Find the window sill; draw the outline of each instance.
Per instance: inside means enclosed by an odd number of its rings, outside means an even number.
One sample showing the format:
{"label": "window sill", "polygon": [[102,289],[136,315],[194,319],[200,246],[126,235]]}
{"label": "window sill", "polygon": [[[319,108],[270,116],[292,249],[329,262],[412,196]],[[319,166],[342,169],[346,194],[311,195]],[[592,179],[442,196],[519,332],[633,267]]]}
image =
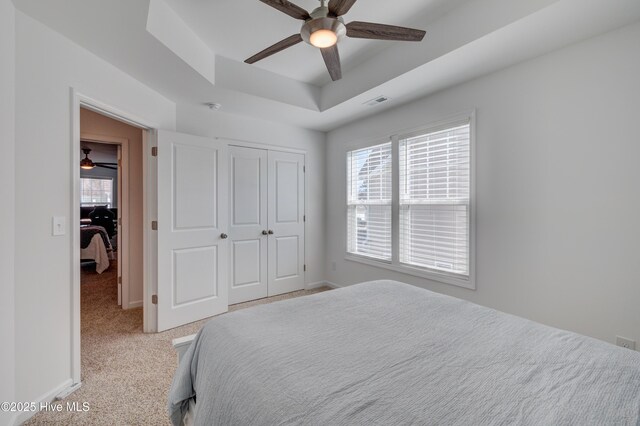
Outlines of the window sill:
{"label": "window sill", "polygon": [[345,254],[345,260],[360,263],[367,265],[389,270],[400,273],[427,279],[437,282],[457,286],[472,290],[476,289],[473,275],[468,279],[464,279],[442,274],[436,272],[404,265],[394,264],[388,261],[374,259],[352,254]]}

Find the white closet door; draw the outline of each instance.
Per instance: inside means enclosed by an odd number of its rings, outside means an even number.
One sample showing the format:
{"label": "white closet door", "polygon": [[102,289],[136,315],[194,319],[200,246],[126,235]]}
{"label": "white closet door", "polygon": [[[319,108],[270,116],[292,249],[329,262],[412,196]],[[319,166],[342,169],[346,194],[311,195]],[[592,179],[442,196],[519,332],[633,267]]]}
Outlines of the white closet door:
{"label": "white closet door", "polygon": [[267,256],[268,242],[267,231],[268,227],[267,216],[267,150],[230,146],[229,151],[230,182],[230,233],[230,276],[229,303],[232,304],[267,297]]}
{"label": "white closet door", "polygon": [[274,151],[268,151],[268,160],[269,205],[268,210],[269,232],[271,233],[268,238],[269,263],[268,274],[268,295],[271,296],[298,290],[304,289],[304,193],[304,155]]}
{"label": "white closet door", "polygon": [[228,264],[227,215],[228,211],[227,196],[227,145],[211,139],[159,130],[157,171],[158,175],[158,302],[158,332],[228,311],[228,293],[227,274]]}

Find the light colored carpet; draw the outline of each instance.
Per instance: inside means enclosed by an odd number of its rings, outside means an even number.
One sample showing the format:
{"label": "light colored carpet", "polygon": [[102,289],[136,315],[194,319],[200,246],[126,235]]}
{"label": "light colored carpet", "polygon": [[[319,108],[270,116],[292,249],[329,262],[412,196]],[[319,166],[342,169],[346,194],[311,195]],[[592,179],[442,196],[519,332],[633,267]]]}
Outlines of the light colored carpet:
{"label": "light colored carpet", "polygon": [[[84,413],[68,412],[40,412],[25,424],[32,425],[170,425],[166,412],[167,393],[176,367],[176,355],[171,344],[172,339],[195,333],[199,330],[206,320],[190,324],[161,333],[153,334],[142,334],[142,308],[123,310],[117,306],[116,267],[113,263],[109,270],[99,276],[89,268],[82,268],[81,307],[82,387],[62,402],[90,403],[90,410]],[[231,306],[230,311],[329,290],[328,286],[316,289],[301,291]]]}

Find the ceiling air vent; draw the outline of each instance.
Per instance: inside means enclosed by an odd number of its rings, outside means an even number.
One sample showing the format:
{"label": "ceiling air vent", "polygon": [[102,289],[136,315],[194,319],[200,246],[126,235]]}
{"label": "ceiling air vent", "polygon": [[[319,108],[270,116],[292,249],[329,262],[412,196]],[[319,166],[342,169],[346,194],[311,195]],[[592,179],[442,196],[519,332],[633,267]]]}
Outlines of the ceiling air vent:
{"label": "ceiling air vent", "polygon": [[379,96],[375,98],[365,102],[364,105],[370,106],[374,106],[380,104],[389,100],[389,98],[385,96]]}

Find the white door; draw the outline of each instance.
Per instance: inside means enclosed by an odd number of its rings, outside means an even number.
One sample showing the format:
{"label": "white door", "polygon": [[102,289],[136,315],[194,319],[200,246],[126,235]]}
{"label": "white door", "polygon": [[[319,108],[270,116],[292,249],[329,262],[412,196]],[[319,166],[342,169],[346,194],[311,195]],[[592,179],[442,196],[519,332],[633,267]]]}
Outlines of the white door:
{"label": "white door", "polygon": [[269,265],[268,270],[268,295],[271,296],[304,289],[304,155],[298,154],[274,151],[268,151],[268,171],[269,193],[268,218],[269,223],[268,236]]}
{"label": "white door", "polygon": [[267,297],[267,251],[268,239],[267,234],[267,150],[230,146],[229,150],[230,184],[229,196],[230,216],[229,237],[230,243],[229,284],[229,303],[232,304]]}
{"label": "white door", "polygon": [[158,332],[225,312],[228,308],[227,267],[228,263],[227,216],[227,151],[226,144],[210,139],[159,130],[157,144],[158,201],[157,228],[158,263],[157,292]]}

